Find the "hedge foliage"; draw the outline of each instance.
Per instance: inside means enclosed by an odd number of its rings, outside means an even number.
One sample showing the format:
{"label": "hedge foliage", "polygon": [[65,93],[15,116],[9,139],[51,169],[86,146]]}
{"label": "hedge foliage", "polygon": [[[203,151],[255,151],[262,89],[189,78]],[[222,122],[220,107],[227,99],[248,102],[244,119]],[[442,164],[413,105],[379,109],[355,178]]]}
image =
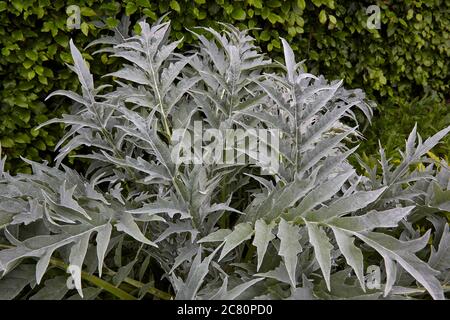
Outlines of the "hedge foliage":
{"label": "hedge foliage", "polygon": [[[292,46],[297,55],[306,59],[306,66],[313,73],[326,75],[330,79],[343,78],[347,88],[361,87],[378,105],[378,115],[372,125],[364,132],[368,139],[362,148],[368,155],[374,152],[379,138],[390,151],[403,144],[406,135],[417,120],[420,132],[430,135],[450,123],[449,91],[450,21],[450,5],[448,1],[435,0],[413,1],[380,1],[288,0],[245,0],[241,1],[221,0],[136,0],[114,1],[92,0],[71,1],[29,0],[0,1],[0,141],[9,158],[7,169],[27,170],[16,166],[15,158],[22,156],[37,160],[44,158],[51,161],[53,147],[60,137],[62,130],[47,128],[37,131],[32,129],[38,124],[65,111],[69,102],[64,100],[44,102],[46,95],[55,89],[73,89],[76,85],[75,76],[63,65],[72,61],[67,49],[71,37],[79,48],[87,45],[105,28],[111,29],[117,26],[122,15],[131,15],[134,20],[145,15],[150,23],[168,12],[172,21],[173,37],[185,39],[184,46],[192,42],[193,35],[185,29],[199,25],[216,27],[218,21],[229,22],[240,28],[258,28],[251,31],[259,46],[273,58],[281,57],[281,37],[285,38]],[[67,6],[77,4],[81,9],[81,29],[67,29]],[[366,7],[377,4],[381,10],[381,29],[368,29],[366,23],[371,14],[366,12]],[[101,58],[103,65],[91,65],[93,74],[100,74],[116,60],[103,54]],[[449,139],[436,150],[441,155],[450,155]],[[84,55],[87,60],[92,60],[92,56]],[[97,21],[105,22],[102,28]]]}

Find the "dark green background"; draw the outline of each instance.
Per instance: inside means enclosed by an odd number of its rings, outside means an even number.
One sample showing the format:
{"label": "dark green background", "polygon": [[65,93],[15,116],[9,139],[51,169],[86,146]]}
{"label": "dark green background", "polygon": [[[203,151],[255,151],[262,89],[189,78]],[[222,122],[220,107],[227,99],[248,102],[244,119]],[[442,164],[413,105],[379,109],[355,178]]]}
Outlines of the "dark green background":
{"label": "dark green background", "polygon": [[[251,32],[262,49],[275,59],[282,57],[280,36],[285,38],[292,46],[299,60],[304,58],[309,72],[323,75],[330,80],[343,78],[347,88],[361,88],[379,105],[372,126],[363,129],[367,139],[360,148],[360,153],[372,154],[376,152],[379,138],[391,156],[397,147],[402,146],[405,138],[417,120],[421,136],[427,136],[450,124],[449,90],[450,20],[450,1],[387,1],[281,0],[247,0],[241,1],[211,0],[131,0],[120,2],[96,0],[66,1],[34,0],[0,1],[0,139],[3,151],[8,157],[7,169],[17,172],[29,170],[16,158],[23,156],[36,160],[43,159],[51,160],[54,146],[61,136],[63,127],[55,125],[37,131],[32,129],[38,124],[67,110],[69,101],[61,99],[43,100],[52,91],[58,89],[76,89],[77,81],[65,64],[72,62],[67,45],[71,37],[81,49],[104,32],[93,25],[95,20],[103,20],[109,28],[116,26],[122,14],[131,15],[134,21],[144,15],[150,23],[169,10],[174,38],[185,37],[185,46],[192,42],[192,35],[184,29],[199,26],[217,26],[217,21],[229,22],[241,28],[260,28]],[[373,3],[381,8],[381,30],[367,30],[366,23],[369,16],[364,9]],[[68,30],[66,8],[74,3],[81,8],[81,30]],[[101,75],[116,61],[103,55],[97,57],[91,69],[94,74]],[[450,139],[448,138],[434,151],[442,156],[450,155]],[[87,60],[92,62],[91,49],[83,53]]]}

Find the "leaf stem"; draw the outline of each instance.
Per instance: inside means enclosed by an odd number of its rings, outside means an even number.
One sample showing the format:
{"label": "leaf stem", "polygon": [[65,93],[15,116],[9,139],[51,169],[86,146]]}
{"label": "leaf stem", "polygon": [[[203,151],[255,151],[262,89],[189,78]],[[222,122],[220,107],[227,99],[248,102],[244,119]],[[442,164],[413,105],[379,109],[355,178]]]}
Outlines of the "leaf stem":
{"label": "leaf stem", "polygon": [[[83,280],[87,281],[123,300],[137,300],[137,298],[131,295],[123,290],[96,276],[90,274],[86,272],[82,271],[81,276]],[[147,288],[147,292],[163,300],[171,300],[172,296],[168,293],[153,287]],[[66,271],[69,266],[62,261],[56,258],[50,258],[50,264],[62,270]],[[126,277],[123,281],[137,288],[141,288],[145,286],[145,284],[133,279]],[[0,244],[0,248],[9,249],[14,248],[14,246],[4,244]],[[105,274],[112,276],[117,275],[114,271],[106,269]]]}
{"label": "leaf stem", "polygon": [[[86,281],[91,283],[104,290],[112,294],[122,300],[137,300],[136,298],[123,290],[119,288],[114,286],[108,282],[100,278],[90,274],[84,271],[81,271],[81,278]],[[50,259],[50,264],[63,270],[67,270],[68,265],[62,261],[54,258]]]}

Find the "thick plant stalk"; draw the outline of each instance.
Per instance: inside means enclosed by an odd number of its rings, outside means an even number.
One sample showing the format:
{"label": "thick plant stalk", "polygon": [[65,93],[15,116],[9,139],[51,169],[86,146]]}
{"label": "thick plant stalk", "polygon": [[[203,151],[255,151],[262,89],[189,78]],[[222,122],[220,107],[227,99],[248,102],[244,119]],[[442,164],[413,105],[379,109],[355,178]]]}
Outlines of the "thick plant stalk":
{"label": "thick plant stalk", "polygon": [[[83,271],[81,273],[81,278],[86,281],[110,293],[118,298],[122,300],[137,300],[137,298],[123,290],[96,276],[87,273]],[[172,296],[165,292],[153,287],[149,287],[151,288],[147,288],[147,292],[152,295],[163,300],[171,300]],[[50,258],[50,264],[60,269],[65,271],[69,266],[61,260],[54,258]],[[123,281],[137,288],[142,288],[144,284],[136,280],[126,277]],[[103,273],[113,276],[116,274],[113,270],[107,270]],[[2,244],[0,244],[0,248],[8,249],[13,248],[13,246]]]}

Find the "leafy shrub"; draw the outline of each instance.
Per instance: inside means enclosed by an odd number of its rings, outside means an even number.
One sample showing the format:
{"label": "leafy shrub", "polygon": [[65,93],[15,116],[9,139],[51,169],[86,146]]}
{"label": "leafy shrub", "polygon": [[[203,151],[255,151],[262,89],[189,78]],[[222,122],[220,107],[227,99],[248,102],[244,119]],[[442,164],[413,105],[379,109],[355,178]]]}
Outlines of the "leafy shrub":
{"label": "leafy shrub", "polygon": [[[380,105],[373,125],[364,131],[368,141],[360,147],[369,154],[375,153],[378,138],[386,145],[388,154],[394,156],[393,152],[407,136],[409,130],[417,120],[414,115],[420,116],[419,127],[428,136],[450,124],[448,98],[449,50],[448,41],[449,9],[447,1],[376,1],[381,10],[381,30],[369,30],[364,26],[369,16],[364,10],[375,1],[291,0],[256,0],[234,1],[176,0],[164,1],[130,0],[120,1],[83,0],[78,1],[14,0],[0,2],[0,102],[0,140],[8,158],[7,169],[29,172],[29,165],[15,160],[22,156],[35,160],[44,158],[50,161],[54,157],[53,148],[62,134],[62,127],[55,126],[33,130],[36,125],[67,111],[66,101],[58,98],[44,104],[44,99],[54,88],[74,90],[77,83],[63,63],[73,63],[67,51],[70,37],[80,48],[97,37],[101,28],[114,29],[119,23],[123,13],[138,19],[144,15],[154,22],[157,17],[169,12],[172,19],[173,39],[184,39],[180,46],[192,43],[195,37],[184,29],[196,26],[216,27],[217,17],[242,29],[249,29],[257,44],[273,58],[282,59],[282,46],[279,37],[285,38],[298,56],[304,58],[309,72],[328,75],[332,79],[343,79],[347,86],[364,88],[369,97]],[[68,6],[74,4],[80,6],[81,26],[80,30],[68,30],[66,24]],[[94,75],[104,74],[109,66],[116,66],[116,59],[104,55],[90,68]],[[450,155],[448,139],[435,151],[442,155]],[[432,100],[415,102],[426,95],[432,96]],[[85,51],[83,55],[89,62],[93,58]]]}
{"label": "leafy shrub", "polygon": [[[370,167],[360,160],[368,175],[359,175],[347,160],[357,149],[347,147],[360,137],[354,111],[360,110],[370,119],[373,113],[361,90],[344,90],[341,81],[332,81],[304,72],[302,63],[297,63],[290,45],[283,38],[284,63],[275,63],[260,53],[248,32],[224,24],[222,34],[208,28],[200,30],[211,35],[212,40],[193,31],[198,40],[198,48],[184,53],[174,52],[179,43],[169,41],[169,23],[140,23],[141,33],[125,38],[120,35],[98,39],[93,45],[104,45],[99,50],[124,60],[122,68],[107,75],[115,79],[107,85],[95,86],[93,77],[77,48],[70,42],[74,70],[81,85],[81,94],[64,90],[53,92],[51,96],[65,95],[74,101],[73,112],[45,124],[64,123],[68,131],[58,145],[59,153],[54,167],[26,160],[33,168],[33,174],[11,175],[1,169],[0,190],[0,225],[3,231],[0,255],[0,298],[77,298],[78,294],[67,287],[65,269],[82,268],[81,278],[74,278],[80,294],[87,299],[103,298],[136,299],[148,294],[160,299],[224,299],[247,298],[267,299],[402,298],[406,297],[443,299],[448,284],[450,231],[444,214],[450,206],[450,170],[445,162],[435,163],[424,155],[450,131],[450,127],[423,141],[414,129],[409,136],[399,165],[393,166],[380,148],[380,168]],[[228,129],[266,128],[280,131],[278,172],[266,172],[262,164],[178,163],[171,155],[181,155],[173,136],[175,132],[192,132],[196,120],[204,127],[224,132]],[[83,145],[89,153],[76,155],[90,161],[85,172],[78,172],[61,163],[64,157]],[[378,288],[366,287],[364,271],[371,264],[382,269],[382,285]],[[426,164],[423,169],[410,170],[417,161]],[[416,229],[418,222],[427,228]]]}
{"label": "leafy shrub", "polygon": [[[11,162],[6,163],[7,168],[27,172],[29,168],[26,164],[15,160],[22,156],[36,160],[44,158],[50,161],[53,157],[53,148],[61,136],[62,127],[52,127],[35,130],[37,125],[49,119],[60,115],[66,108],[64,101],[54,101],[51,105],[44,103],[44,98],[55,88],[61,88],[71,90],[76,90],[78,85],[70,71],[65,67],[63,63],[72,63],[71,56],[67,53],[69,37],[74,36],[67,28],[67,20],[66,7],[71,4],[78,4],[81,8],[81,15],[83,20],[98,14],[114,14],[117,6],[98,3],[95,7],[97,13],[88,7],[97,1],[78,1],[74,2],[41,0],[37,1],[30,0],[26,1],[0,1],[0,18],[2,22],[0,26],[0,141]],[[77,32],[76,38],[79,44],[87,43],[87,38],[83,33]],[[91,27],[91,32],[98,32]],[[87,24],[84,21],[83,30]],[[92,58],[88,54],[85,58]]]}

